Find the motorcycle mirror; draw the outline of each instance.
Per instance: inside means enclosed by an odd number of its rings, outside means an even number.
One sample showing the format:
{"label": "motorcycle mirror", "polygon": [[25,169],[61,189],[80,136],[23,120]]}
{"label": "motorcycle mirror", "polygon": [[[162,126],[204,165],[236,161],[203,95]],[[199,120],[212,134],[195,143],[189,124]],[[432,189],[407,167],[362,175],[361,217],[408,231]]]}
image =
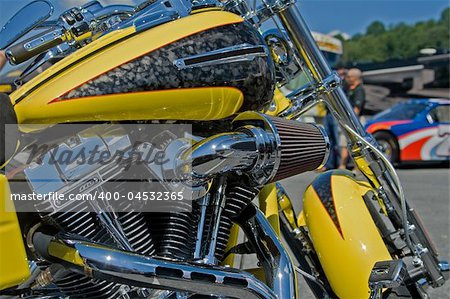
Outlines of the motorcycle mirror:
{"label": "motorcycle mirror", "polygon": [[21,9],[12,17],[8,20],[6,24],[1,28],[0,33],[0,49],[4,49],[8,47],[33,29],[40,25],[46,20],[53,14],[54,8],[52,4],[45,0],[38,0],[32,2],[25,6]]}

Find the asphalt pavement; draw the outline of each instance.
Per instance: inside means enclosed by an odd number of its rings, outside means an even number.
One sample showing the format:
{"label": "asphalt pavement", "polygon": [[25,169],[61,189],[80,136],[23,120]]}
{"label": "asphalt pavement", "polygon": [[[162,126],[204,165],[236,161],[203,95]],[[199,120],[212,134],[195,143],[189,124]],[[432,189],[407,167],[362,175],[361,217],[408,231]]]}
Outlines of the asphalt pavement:
{"label": "asphalt pavement", "polygon": [[[405,193],[409,203],[420,215],[432,238],[440,254],[442,260],[450,260],[449,236],[450,232],[450,169],[441,167],[428,167],[414,168],[410,167],[397,170],[402,182]],[[300,175],[282,181],[283,185],[293,201],[296,212],[300,211],[302,206],[301,201],[302,195],[307,186],[314,178],[318,174],[312,172]],[[431,299],[446,299],[450,298],[450,283],[448,280],[444,286],[436,289],[428,289]],[[299,282],[299,292],[300,298],[314,298],[302,278]],[[246,259],[245,264],[252,262]]]}

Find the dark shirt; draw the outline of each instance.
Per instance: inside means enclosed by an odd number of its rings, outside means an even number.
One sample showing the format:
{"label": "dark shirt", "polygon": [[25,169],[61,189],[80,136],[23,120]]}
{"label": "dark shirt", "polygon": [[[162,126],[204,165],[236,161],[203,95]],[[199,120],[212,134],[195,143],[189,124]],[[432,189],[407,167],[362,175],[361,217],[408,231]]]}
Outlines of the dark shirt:
{"label": "dark shirt", "polygon": [[347,91],[348,98],[353,108],[357,107],[360,111],[360,114],[362,114],[366,100],[365,92],[363,87],[362,84],[358,84],[355,88],[348,88]]}

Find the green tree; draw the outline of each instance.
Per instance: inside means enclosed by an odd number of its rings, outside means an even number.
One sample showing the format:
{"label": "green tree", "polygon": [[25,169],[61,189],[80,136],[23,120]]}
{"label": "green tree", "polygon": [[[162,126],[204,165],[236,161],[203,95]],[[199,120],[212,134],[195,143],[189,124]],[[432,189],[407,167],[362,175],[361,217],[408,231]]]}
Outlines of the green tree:
{"label": "green tree", "polygon": [[378,21],[373,22],[367,27],[366,34],[357,34],[350,39],[344,42],[344,54],[341,61],[346,64],[358,62],[358,63],[369,62],[380,62],[392,59],[402,59],[416,57],[422,48],[434,48],[440,50],[450,50],[450,32],[449,28],[450,22],[450,7],[442,11],[440,19],[437,21],[431,20],[419,22],[413,25],[402,23],[386,26],[382,23]]}
{"label": "green tree", "polygon": [[385,32],[386,31],[385,26],[382,22],[378,21],[373,21],[367,28],[366,33],[369,35],[379,35]]}
{"label": "green tree", "polygon": [[450,22],[450,7],[445,9],[444,9],[441,14],[440,22],[441,22],[445,25],[449,26]]}

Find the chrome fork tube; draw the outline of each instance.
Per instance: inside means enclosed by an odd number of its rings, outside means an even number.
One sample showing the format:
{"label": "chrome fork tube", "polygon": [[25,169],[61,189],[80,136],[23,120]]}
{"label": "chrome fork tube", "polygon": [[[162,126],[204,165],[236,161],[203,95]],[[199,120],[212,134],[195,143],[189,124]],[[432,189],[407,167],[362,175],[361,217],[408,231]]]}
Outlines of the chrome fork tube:
{"label": "chrome fork tube", "polygon": [[[332,75],[332,71],[319,49],[306,23],[295,5],[291,5],[287,8],[277,14],[280,20],[299,53],[302,57],[309,69],[312,77],[316,83],[323,82],[328,76]],[[339,87],[330,93],[324,96],[326,100],[336,112],[334,116],[338,119],[347,124],[362,136],[366,135],[364,129],[356,116],[341,87]],[[352,136],[349,136],[352,141],[357,142]]]}
{"label": "chrome fork tube", "polygon": [[[425,229],[421,227],[420,222],[406,202],[396,174],[391,165],[378,155],[376,148],[377,146],[371,135],[366,133],[349,103],[342,89],[339,87],[321,94],[323,99],[341,125],[350,142],[351,154],[355,159],[363,158],[371,171],[360,170],[367,176],[378,193],[379,197],[383,199],[386,206],[390,206],[389,217],[396,227],[405,231],[405,239],[410,250],[418,259],[423,261],[424,267],[430,278],[432,285],[437,286],[442,285],[445,280],[438,266],[436,254],[432,252],[432,246],[426,235]],[[320,84],[333,74],[321,52],[314,40],[309,29],[296,6],[291,5],[277,14],[292,41],[296,49],[305,62],[316,84]]]}

